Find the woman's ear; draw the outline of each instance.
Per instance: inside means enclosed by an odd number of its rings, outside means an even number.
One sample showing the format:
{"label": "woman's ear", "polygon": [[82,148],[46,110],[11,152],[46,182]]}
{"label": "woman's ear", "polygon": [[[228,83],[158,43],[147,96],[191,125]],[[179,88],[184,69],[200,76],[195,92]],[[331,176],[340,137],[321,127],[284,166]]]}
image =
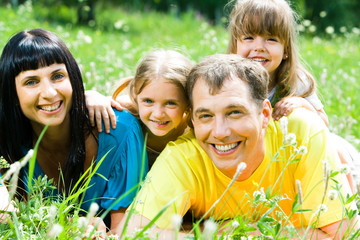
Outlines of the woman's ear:
{"label": "woman's ear", "polygon": [[262,104],[262,109],[263,121],[262,126],[264,129],[267,128],[268,125],[271,119],[272,111],[272,109],[270,101],[267,99],[265,99]]}

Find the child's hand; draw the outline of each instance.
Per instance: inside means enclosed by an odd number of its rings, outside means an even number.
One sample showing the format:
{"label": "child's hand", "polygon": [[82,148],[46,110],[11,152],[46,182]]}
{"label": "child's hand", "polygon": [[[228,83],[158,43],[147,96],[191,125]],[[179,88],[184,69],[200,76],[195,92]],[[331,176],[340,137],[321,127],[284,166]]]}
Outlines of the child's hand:
{"label": "child's hand", "polygon": [[105,130],[108,134],[110,131],[110,122],[113,129],[117,128],[116,127],[116,117],[112,107],[114,107],[118,110],[123,110],[119,103],[113,100],[109,97],[106,97],[99,93],[93,90],[85,91],[85,95],[86,105],[88,109],[90,121],[92,126],[95,126],[95,121],[99,132],[103,131],[102,130],[101,120],[105,121],[104,122]]}
{"label": "child's hand", "polygon": [[301,97],[287,97],[280,100],[280,101],[275,104],[274,109],[272,115],[274,120],[278,120],[282,117],[284,116],[288,116],[295,108],[304,107],[310,110],[315,111],[316,111],[309,102],[305,99]]}

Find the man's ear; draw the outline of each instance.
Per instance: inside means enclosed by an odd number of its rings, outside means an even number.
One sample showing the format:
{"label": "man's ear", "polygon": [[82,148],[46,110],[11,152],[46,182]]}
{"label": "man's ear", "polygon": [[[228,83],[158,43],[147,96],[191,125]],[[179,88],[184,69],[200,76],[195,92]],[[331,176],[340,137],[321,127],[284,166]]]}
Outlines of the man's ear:
{"label": "man's ear", "polygon": [[271,113],[272,115],[272,109],[270,101],[267,99],[265,99],[262,104],[262,108],[263,122],[262,126],[263,128],[267,128],[267,127],[272,116]]}

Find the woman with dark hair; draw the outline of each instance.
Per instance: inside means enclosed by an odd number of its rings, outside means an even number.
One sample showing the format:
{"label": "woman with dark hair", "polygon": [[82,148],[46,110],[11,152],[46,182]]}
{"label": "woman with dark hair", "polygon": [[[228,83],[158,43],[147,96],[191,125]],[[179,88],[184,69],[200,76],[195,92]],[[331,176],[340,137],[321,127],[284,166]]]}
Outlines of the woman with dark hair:
{"label": "woman with dark hair", "polygon": [[[120,220],[126,207],[131,203],[136,193],[131,192],[113,206],[114,201],[138,184],[147,171],[147,158],[142,159],[144,142],[141,128],[136,118],[126,111],[115,111],[117,122],[117,129],[111,129],[109,134],[98,132],[91,126],[88,112],[86,108],[82,78],[76,61],[61,39],[51,32],[41,29],[20,32],[10,39],[3,51],[0,61],[0,154],[11,163],[17,161],[25,155],[28,150],[33,147],[44,127],[49,124],[37,151],[35,169],[33,178],[43,175],[47,175],[49,179],[53,179],[58,191],[68,193],[82,175],[92,164],[96,163],[106,155],[105,159],[92,178],[84,197],[82,208],[87,211],[92,202],[96,202],[100,207],[99,211],[110,208],[111,228],[115,227]],[[22,177],[25,183],[29,168],[25,168]],[[145,172],[141,173],[143,163],[145,167]]]}

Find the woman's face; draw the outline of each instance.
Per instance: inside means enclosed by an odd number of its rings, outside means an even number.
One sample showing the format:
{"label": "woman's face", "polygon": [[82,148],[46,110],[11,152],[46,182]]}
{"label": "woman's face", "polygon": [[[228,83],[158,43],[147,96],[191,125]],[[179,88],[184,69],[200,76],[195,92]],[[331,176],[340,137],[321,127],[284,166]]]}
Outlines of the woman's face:
{"label": "woman's face", "polygon": [[69,114],[72,104],[72,95],[73,91],[65,64],[58,64],[56,63],[51,65],[33,70],[24,71],[18,74],[15,79],[16,90],[21,110],[30,121],[33,127],[36,126],[45,126],[51,120],[50,126],[56,126],[61,125]]}

